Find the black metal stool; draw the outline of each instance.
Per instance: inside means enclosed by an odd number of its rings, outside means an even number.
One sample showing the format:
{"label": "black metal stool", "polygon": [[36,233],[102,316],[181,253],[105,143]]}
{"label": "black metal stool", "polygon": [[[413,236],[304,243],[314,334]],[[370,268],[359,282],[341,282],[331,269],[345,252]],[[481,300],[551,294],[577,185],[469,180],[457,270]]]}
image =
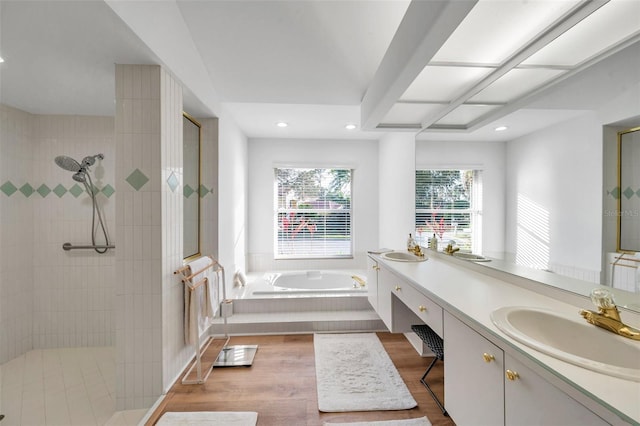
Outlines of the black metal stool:
{"label": "black metal stool", "polygon": [[422,383],[430,393],[432,397],[439,407],[444,415],[448,415],[442,403],[438,399],[432,390],[426,382],[425,378],[438,360],[444,361],[444,354],[443,339],[439,336],[426,324],[421,324],[417,325],[412,325],[411,328],[431,351],[434,353],[435,357],[420,380]]}

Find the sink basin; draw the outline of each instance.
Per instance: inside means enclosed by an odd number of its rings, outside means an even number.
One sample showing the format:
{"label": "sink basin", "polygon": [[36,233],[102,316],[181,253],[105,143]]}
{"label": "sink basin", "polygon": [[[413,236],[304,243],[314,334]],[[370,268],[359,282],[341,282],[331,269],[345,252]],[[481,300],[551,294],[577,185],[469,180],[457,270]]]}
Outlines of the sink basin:
{"label": "sink basin", "polygon": [[419,257],[409,252],[395,251],[387,252],[382,254],[381,256],[386,259],[394,261],[407,262],[418,262],[427,261],[427,256]]}
{"label": "sink basin", "polygon": [[537,308],[527,307],[505,307],[495,310],[491,315],[492,321],[500,330],[517,341],[546,354],[581,367],[616,377],[640,382],[640,342],[628,339],[590,324],[583,320],[576,309],[575,317]]}
{"label": "sink basin", "polygon": [[453,256],[459,258],[466,260],[478,262],[487,262],[491,261],[491,260],[480,255],[458,251],[453,253]]}

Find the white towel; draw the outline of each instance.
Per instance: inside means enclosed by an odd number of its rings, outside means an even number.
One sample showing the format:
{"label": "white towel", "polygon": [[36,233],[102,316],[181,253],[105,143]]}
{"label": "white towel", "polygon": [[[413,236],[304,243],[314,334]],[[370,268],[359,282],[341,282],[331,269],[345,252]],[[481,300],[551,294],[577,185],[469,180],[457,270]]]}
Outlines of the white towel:
{"label": "white towel", "polygon": [[[185,313],[184,324],[185,343],[192,345],[198,345],[200,334],[207,329],[210,324],[210,319],[215,315],[216,309],[211,306],[214,296],[217,298],[217,291],[212,291],[212,282],[217,288],[217,279],[212,268],[204,269],[213,262],[209,257],[203,256],[189,263],[189,275],[201,271],[203,271],[192,277],[189,282],[185,283],[184,290]],[[193,287],[206,278],[205,284],[195,288]]]}

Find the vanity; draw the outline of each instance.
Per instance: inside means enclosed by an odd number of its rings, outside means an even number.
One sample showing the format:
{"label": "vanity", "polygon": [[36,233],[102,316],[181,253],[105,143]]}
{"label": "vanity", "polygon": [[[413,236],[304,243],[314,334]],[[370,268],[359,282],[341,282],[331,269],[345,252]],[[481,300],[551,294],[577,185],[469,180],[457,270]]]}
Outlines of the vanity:
{"label": "vanity", "polygon": [[[391,332],[409,333],[411,324],[425,323],[444,340],[445,407],[457,425],[581,425],[640,424],[640,382],[590,370],[531,348],[501,331],[490,318],[493,312],[505,307],[523,307],[548,311],[580,320],[579,309],[595,309],[587,298],[560,297],[544,286],[536,287],[534,282],[523,285],[508,274],[502,274],[491,268],[483,269],[471,262],[427,250],[425,261],[396,261],[379,254],[370,254],[368,272],[369,301]],[[638,329],[640,316],[624,311],[622,320]],[[631,353],[640,352],[640,341],[629,341]]]}

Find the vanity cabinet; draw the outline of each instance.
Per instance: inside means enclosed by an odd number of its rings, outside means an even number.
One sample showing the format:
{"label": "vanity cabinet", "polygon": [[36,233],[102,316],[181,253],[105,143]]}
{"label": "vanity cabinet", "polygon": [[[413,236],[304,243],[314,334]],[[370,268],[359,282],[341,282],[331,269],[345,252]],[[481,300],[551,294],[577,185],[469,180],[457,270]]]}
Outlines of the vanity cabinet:
{"label": "vanity cabinet", "polygon": [[380,267],[377,272],[378,283],[377,290],[377,313],[389,330],[393,332],[392,311],[392,288],[398,280],[395,274],[391,273],[387,268]]}
{"label": "vanity cabinet", "polygon": [[426,324],[437,334],[443,338],[443,309],[437,304],[414,288],[408,281],[398,279],[392,289],[393,294],[401,301],[404,306],[399,306],[398,310],[409,308],[413,315],[409,314],[402,316],[394,314],[393,323],[395,329],[403,331],[410,331],[411,324],[419,324],[422,322]]}
{"label": "vanity cabinet", "polygon": [[367,280],[367,292],[368,300],[370,304],[374,309],[374,310],[378,311],[378,271],[379,269],[378,262],[370,257],[367,257],[367,270],[366,274]]}
{"label": "vanity cabinet", "polygon": [[493,344],[447,312],[444,312],[444,355],[445,399],[444,404],[448,413],[458,426],[471,425],[484,426],[492,426],[505,424],[504,412],[504,352],[497,346]]}
{"label": "vanity cabinet", "polygon": [[[539,375],[519,361],[507,354],[505,358],[505,371],[510,373],[505,375],[505,425],[549,425],[553,424],[570,426],[597,425],[610,425],[608,423],[560,390],[546,381]],[[517,376],[513,376],[515,372]]]}
{"label": "vanity cabinet", "polygon": [[414,288],[412,284],[404,278],[392,272],[380,264],[377,273],[377,313],[391,332],[398,333],[411,333],[411,325],[424,323],[430,326],[439,336],[443,337],[442,318],[442,308],[434,302]]}
{"label": "vanity cabinet", "polygon": [[469,425],[561,425],[565,426],[578,425],[608,425],[605,421],[547,381],[535,372],[491,342],[449,313],[444,311],[445,391],[445,407],[453,420],[460,426]]}

